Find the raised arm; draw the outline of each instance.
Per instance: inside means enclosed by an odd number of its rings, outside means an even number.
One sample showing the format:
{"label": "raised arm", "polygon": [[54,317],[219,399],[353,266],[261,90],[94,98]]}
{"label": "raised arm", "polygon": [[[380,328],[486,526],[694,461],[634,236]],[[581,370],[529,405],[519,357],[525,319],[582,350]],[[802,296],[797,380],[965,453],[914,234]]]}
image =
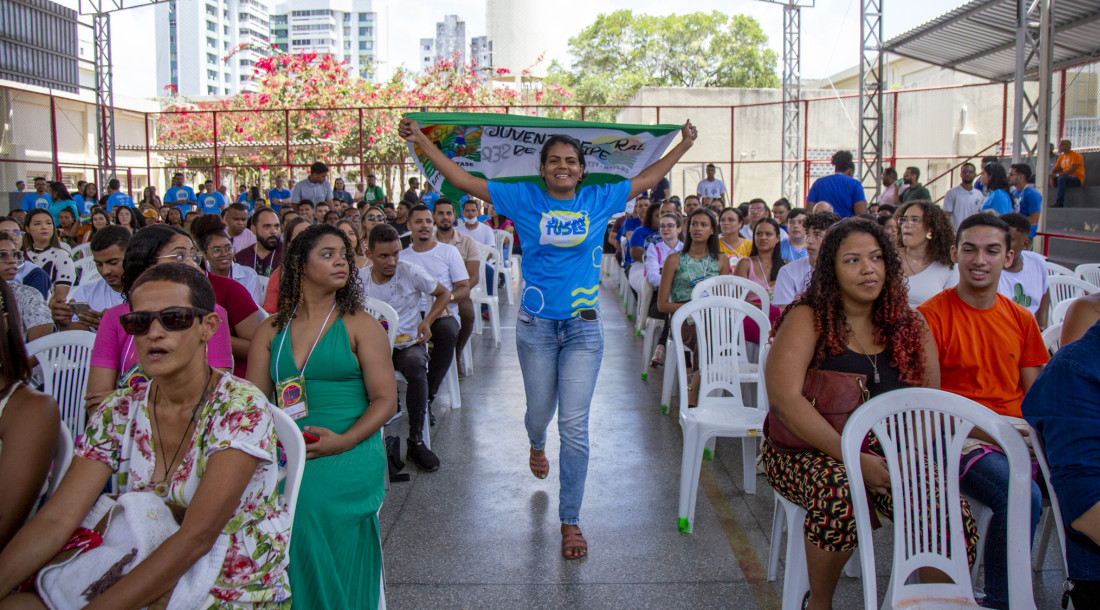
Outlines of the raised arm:
{"label": "raised arm", "polygon": [[403,117],[399,124],[399,136],[420,148],[439,172],[453,185],[460,190],[478,199],[491,202],[487,180],[473,176],[450,159],[421,131],[417,122],[407,117]]}
{"label": "raised arm", "polygon": [[657,161],[646,168],[631,180],[631,188],[628,200],[636,197],[643,192],[652,188],[666,175],[671,171],[674,166],[693,144],[697,136],[697,129],[687,120],[681,131],[681,141],[670,151]]}

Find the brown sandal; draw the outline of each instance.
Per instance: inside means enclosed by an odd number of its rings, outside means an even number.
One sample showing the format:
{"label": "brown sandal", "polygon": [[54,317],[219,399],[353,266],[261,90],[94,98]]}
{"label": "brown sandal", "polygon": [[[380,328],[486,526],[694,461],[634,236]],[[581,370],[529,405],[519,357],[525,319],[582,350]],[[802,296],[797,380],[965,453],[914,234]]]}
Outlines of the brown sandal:
{"label": "brown sandal", "polygon": [[[579,559],[587,556],[587,551],[588,547],[587,542],[580,530],[571,528],[562,532],[562,554],[565,559]],[[573,554],[568,554],[571,550]]]}
{"label": "brown sandal", "polygon": [[544,479],[548,478],[550,466],[544,451],[541,455],[536,455],[532,448],[529,460],[529,466],[532,473],[537,479]]}

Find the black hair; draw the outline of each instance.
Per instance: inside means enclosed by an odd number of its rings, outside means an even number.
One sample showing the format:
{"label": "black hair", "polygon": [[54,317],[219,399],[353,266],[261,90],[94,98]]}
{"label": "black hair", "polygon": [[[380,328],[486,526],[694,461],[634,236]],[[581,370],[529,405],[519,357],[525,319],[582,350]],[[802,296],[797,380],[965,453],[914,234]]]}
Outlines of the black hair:
{"label": "black hair", "polygon": [[720,221],[721,216],[727,212],[727,211],[736,214],[737,217],[740,224],[744,224],[745,216],[739,208],[731,207],[725,207],[718,216]]}
{"label": "black hair", "polygon": [[379,223],[372,228],[368,236],[368,248],[373,250],[376,244],[400,241],[400,237],[395,228],[388,224],[384,223]]}
{"label": "black hair", "polygon": [[355,255],[347,236],[338,228],[325,224],[312,225],[305,230],[286,247],[281,269],[279,288],[278,310],[274,315],[274,326],[277,331],[283,330],[290,321],[296,308],[303,298],[302,287],[309,255],[323,237],[330,235],[338,237],[346,248],[345,257],[349,270],[345,284],[335,292],[335,301],[338,317],[361,308],[363,292],[358,273],[355,272]]}
{"label": "black hair", "polygon": [[705,215],[711,223],[712,233],[706,242],[708,254],[717,260],[720,254],[719,241],[719,227],[718,220],[710,210],[704,207],[699,207],[687,218],[686,223],[688,227],[685,236],[683,250],[685,253],[692,247],[692,238],[690,230],[690,225],[693,218],[698,215]]}
{"label": "black hair", "polygon": [[695,194],[688,194],[682,199],[686,202],[689,199],[694,199],[698,202],[701,202],[701,199],[699,195]]}
{"label": "black hair", "polygon": [[854,168],[852,152],[842,150],[835,152],[831,159],[831,163],[834,167],[836,173],[842,173]]}
{"label": "black hair", "polygon": [[792,210],[792,207],[788,199],[784,197],[781,197],[773,203],[771,207],[773,209],[777,206],[785,206],[788,210]]}
{"label": "black hair", "polygon": [[880,216],[883,215],[892,215],[896,212],[897,208],[895,205],[889,204],[880,204],[878,212]]}
{"label": "black hair", "polygon": [[330,170],[325,163],[318,161],[312,164],[310,168],[310,174],[322,174],[326,173]]}
{"label": "black hair", "polygon": [[826,231],[833,225],[841,220],[840,216],[832,212],[814,212],[807,215],[804,225],[807,231],[814,230],[819,230]]}
{"label": "black hair", "polygon": [[809,214],[806,209],[802,208],[794,208],[789,211],[787,218],[788,223],[793,219],[802,216],[808,216]]}
{"label": "black hair", "polygon": [[54,192],[57,196],[53,198],[58,201],[72,200],[71,194],[68,191],[64,183],[58,181],[48,182],[48,185]]}
{"label": "black hair", "polygon": [[1026,181],[1030,182],[1033,174],[1032,168],[1026,163],[1016,163],[1009,166],[1019,174],[1022,174],[1025,178]]}
{"label": "black hair", "polygon": [[331,211],[326,212],[322,218],[322,222],[328,224],[331,217],[335,217],[338,222],[340,219],[340,213],[334,210],[329,210]]}
{"label": "black hair", "polygon": [[1028,218],[1020,213],[1011,212],[1000,215],[1000,219],[1010,226],[1010,228],[1026,235],[1030,234],[1030,222]]}
{"label": "black hair", "polygon": [[981,226],[996,228],[1003,232],[1005,245],[1006,249],[1011,249],[1011,244],[1010,225],[1004,220],[994,214],[986,213],[978,213],[970,216],[963,220],[956,233],[956,247],[960,244],[962,233],[971,228]]}
{"label": "black hair", "polygon": [[772,253],[772,267],[768,282],[775,282],[780,268],[785,264],[782,254],[781,242],[779,240],[782,234],[779,223],[771,218],[764,218],[759,221],[753,231],[752,247],[750,252],[750,256],[757,256],[759,253],[756,242],[756,234],[762,224],[768,223],[775,231],[777,240]]}
{"label": "black hair", "polygon": [[192,239],[190,235],[182,228],[164,224],[154,224],[141,229],[135,232],[126,249],[123,264],[123,294],[128,298],[133,283],[148,269],[156,265],[157,257],[162,249],[177,236],[182,235]]}
{"label": "black hair", "polygon": [[144,284],[157,281],[176,283],[187,287],[189,292],[189,301],[191,306],[211,312],[215,312],[216,302],[215,293],[208,277],[200,270],[192,266],[180,263],[166,263],[148,268],[134,280],[129,292],[131,293]]}
{"label": "black hair", "polygon": [[990,193],[995,190],[1002,190],[1011,197],[1009,186],[1007,179],[1007,173],[1002,165],[998,163],[988,163],[983,166],[983,170],[988,174],[990,179],[988,184],[983,184],[983,187]]}
{"label": "black hair", "polygon": [[439,205],[450,205],[452,209],[452,213],[454,213],[454,202],[444,197],[440,197],[440,198],[436,200],[434,205],[437,210]]}
{"label": "black hair", "polygon": [[127,206],[116,206],[115,211],[115,223],[122,225],[118,220],[118,215],[124,210],[128,210],[131,215],[131,219],[128,225],[134,232],[146,226],[145,220],[143,215],[138,213],[136,210]]}
{"label": "black hair", "polygon": [[418,203],[410,208],[408,215],[410,219],[413,213],[418,212],[427,211],[431,215],[432,211],[428,206],[422,203]]}
{"label": "black hair", "polygon": [[644,227],[652,227],[654,221],[654,217],[660,210],[660,206],[654,205],[649,205],[647,208],[646,213],[643,224]]}
{"label": "black hair", "polygon": [[212,238],[218,236],[230,239],[226,231],[226,225],[220,216],[211,213],[209,214],[204,214],[193,221],[190,230],[192,236],[199,248],[204,254]]}
{"label": "black hair", "polygon": [[886,175],[892,175],[896,177],[897,176],[897,172],[896,168],[892,166],[889,166],[884,169],[883,174]]}
{"label": "black hair", "polygon": [[906,168],[909,173],[913,175],[915,179],[919,180],[921,174],[920,169],[914,166],[910,166]]}
{"label": "black hair", "polygon": [[248,207],[242,203],[238,202],[231,203],[222,211],[221,216],[224,216],[230,210],[238,211],[242,211],[248,214]]}
{"label": "black hair", "polygon": [[0,366],[8,383],[7,388],[11,388],[12,384],[28,381],[32,374],[32,370],[27,359],[20,313],[12,290],[7,282],[0,282],[0,298],[4,310],[9,316],[0,316],[0,334],[3,338],[3,347],[0,351]]}
{"label": "black hair", "polygon": [[303,199],[294,207],[297,209],[301,209],[302,206],[308,206],[312,209],[315,207],[312,201],[307,199]]}
{"label": "black hair", "polygon": [[113,178],[108,181],[108,188],[115,190],[120,190],[120,182],[117,178]]}
{"label": "black hair", "polygon": [[987,156],[982,158],[982,167],[990,163],[999,164],[999,157],[995,156]]}
{"label": "black hair", "polygon": [[113,246],[117,246],[124,252],[125,252],[132,237],[131,232],[120,226],[116,225],[109,225],[94,233],[90,241],[90,250],[93,252],[101,252]]}
{"label": "black hair", "polygon": [[547,162],[550,148],[557,144],[563,144],[569,146],[574,149],[582,170],[582,174],[577,185],[578,190],[587,176],[585,155],[581,142],[575,137],[564,134],[556,134],[550,136],[545,142],[540,151],[540,177],[541,175],[541,169]]}

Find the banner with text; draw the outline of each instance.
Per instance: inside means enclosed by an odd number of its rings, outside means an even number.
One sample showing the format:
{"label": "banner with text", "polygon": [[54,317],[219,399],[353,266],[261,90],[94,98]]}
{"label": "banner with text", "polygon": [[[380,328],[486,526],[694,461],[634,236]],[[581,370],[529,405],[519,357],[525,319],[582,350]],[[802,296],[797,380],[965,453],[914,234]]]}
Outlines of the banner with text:
{"label": "banner with text", "polygon": [[[545,186],[539,174],[540,150],[549,137],[556,134],[566,134],[576,138],[582,143],[588,175],[582,185],[594,185],[616,182],[633,177],[660,158],[681,129],[679,125],[634,125],[590,122],[487,113],[441,113],[413,112],[406,115],[419,123],[420,128],[450,159],[473,175],[502,182],[530,181]],[[419,148],[409,143],[410,153],[428,181],[444,196],[457,201],[463,194],[445,180]]]}

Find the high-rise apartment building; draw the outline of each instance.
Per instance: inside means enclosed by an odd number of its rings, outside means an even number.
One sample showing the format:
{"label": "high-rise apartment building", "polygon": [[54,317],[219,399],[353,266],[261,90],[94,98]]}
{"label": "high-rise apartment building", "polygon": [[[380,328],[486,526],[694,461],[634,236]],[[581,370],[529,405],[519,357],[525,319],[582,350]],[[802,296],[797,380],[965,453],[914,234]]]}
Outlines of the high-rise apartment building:
{"label": "high-rise apartment building", "polygon": [[421,38],[419,42],[420,55],[421,59],[421,71],[426,73],[436,63],[435,44],[435,38]]}
{"label": "high-rise apartment building", "polygon": [[488,40],[488,36],[471,37],[470,48],[470,62],[483,82],[491,75],[491,59],[489,51]]}
{"label": "high-rise apartment building", "polygon": [[383,80],[389,76],[386,50],[385,3],[378,0],[288,0],[276,5],[272,19],[272,41],[278,49],[289,53],[312,52],[320,54],[328,53],[342,60],[346,60],[354,73],[369,80]]}
{"label": "high-rise apartment building", "polygon": [[436,24],[435,50],[436,59],[455,59],[456,64],[461,65],[466,63],[466,31],[465,22],[459,19],[458,15],[446,15],[443,21]]}
{"label": "high-rise apartment building", "polygon": [[269,4],[264,0],[172,0],[156,5],[157,81],[159,93],[166,94],[175,91],[184,96],[229,95],[253,89],[253,63],[269,53],[270,25]]}

